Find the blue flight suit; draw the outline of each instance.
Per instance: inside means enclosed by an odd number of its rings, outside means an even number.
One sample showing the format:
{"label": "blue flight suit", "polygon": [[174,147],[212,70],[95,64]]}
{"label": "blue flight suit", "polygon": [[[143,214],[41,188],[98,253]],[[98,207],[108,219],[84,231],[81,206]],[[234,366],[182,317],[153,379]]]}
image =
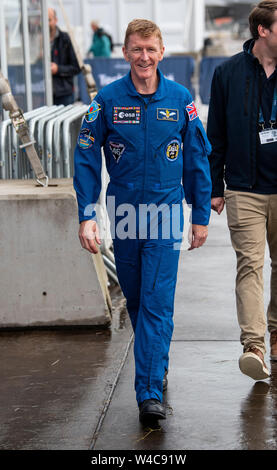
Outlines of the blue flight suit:
{"label": "blue flight suit", "polygon": [[[210,214],[211,188],[210,171],[207,155],[212,151],[190,94],[186,88],[165,78],[158,69],[159,83],[156,93],[149,99],[143,97],[135,90],[130,73],[102,89],[91,104],[83,122],[76,147],[74,161],[75,166],[74,185],[77,195],[80,221],[95,218],[94,206],[98,199],[101,188],[101,147],[103,146],[110,180],[106,195],[114,198],[115,215],[108,209],[111,223],[117,272],[120,285],[127,301],[127,307],[135,334],[134,352],[136,369],[135,386],[138,405],[146,399],[155,398],[162,401],[162,382],[164,373],[168,368],[168,355],[173,329],[174,298],[183,225],[182,200],[186,197],[186,202],[192,206],[191,220],[193,224],[208,225]],[[140,211],[142,207],[150,208],[151,203],[164,210],[149,211],[148,216],[143,218]],[[126,218],[127,204],[133,209]]]}

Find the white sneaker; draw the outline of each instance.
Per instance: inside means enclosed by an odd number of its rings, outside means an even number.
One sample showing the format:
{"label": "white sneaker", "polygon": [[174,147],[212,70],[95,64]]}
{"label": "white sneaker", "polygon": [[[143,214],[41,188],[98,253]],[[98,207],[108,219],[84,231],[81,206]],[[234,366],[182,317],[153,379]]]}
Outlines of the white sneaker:
{"label": "white sneaker", "polygon": [[249,347],[247,351],[243,354],[241,356],[239,360],[239,365],[241,372],[255,380],[263,380],[269,378],[270,374],[268,369],[264,361],[264,357],[262,352],[257,348],[253,347]]}

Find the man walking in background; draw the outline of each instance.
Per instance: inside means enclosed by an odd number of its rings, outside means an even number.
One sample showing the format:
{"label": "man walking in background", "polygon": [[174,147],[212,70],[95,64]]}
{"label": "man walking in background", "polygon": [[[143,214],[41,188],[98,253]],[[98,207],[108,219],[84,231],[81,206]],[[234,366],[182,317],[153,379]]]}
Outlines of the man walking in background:
{"label": "man walking in background", "polygon": [[60,30],[57,25],[57,16],[55,10],[49,7],[48,11],[49,25],[51,49],[51,68],[53,88],[53,101],[56,106],[61,104],[68,105],[74,103],[74,96],[73,77],[81,72],[68,34]]}
{"label": "man walking in background", "polygon": [[95,58],[96,57],[110,57],[111,55],[111,46],[112,48],[111,38],[104,30],[104,29],[99,27],[99,25],[97,21],[92,21],[91,23],[91,27],[93,32],[93,36],[92,43],[88,51],[88,53],[92,52]]}
{"label": "man walking in background", "polygon": [[[271,260],[271,297],[267,312],[267,319],[271,348],[271,360],[277,360],[277,128],[276,124],[277,116],[277,1],[266,0],[259,3],[252,11],[249,17],[249,22],[252,38],[244,44],[243,51],[226,61],[215,70],[212,86],[208,120],[208,136],[213,149],[209,158],[213,185],[211,207],[220,215],[226,202],[227,215],[232,244],[237,256],[236,297],[238,320],[241,331],[241,342],[244,351],[239,360],[239,366],[242,372],[255,380],[261,380],[269,377],[269,371],[264,361],[266,321],[264,311],[263,284],[263,271],[266,236],[268,242]],[[224,181],[228,187],[224,194]]]}

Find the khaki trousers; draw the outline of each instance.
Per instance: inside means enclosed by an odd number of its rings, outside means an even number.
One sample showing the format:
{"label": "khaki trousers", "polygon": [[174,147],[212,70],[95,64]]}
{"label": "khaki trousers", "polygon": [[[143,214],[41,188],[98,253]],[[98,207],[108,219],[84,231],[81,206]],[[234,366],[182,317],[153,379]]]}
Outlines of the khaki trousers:
{"label": "khaki trousers", "polygon": [[241,343],[244,347],[244,352],[250,345],[254,345],[264,353],[266,352],[265,341],[266,322],[264,308],[264,295],[263,271],[266,237],[268,243],[271,261],[271,297],[267,312],[267,323],[269,332],[277,329],[277,194],[265,195],[236,191],[225,190],[225,196],[228,224],[232,245],[236,253],[237,261],[236,292],[236,297],[238,321],[241,331]]}

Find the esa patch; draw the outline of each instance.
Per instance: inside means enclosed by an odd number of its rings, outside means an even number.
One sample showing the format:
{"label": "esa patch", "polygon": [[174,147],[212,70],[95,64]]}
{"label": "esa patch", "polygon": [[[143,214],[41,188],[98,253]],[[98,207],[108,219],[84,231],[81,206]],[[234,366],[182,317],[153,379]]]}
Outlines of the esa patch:
{"label": "esa patch", "polygon": [[178,156],[180,147],[180,144],[178,140],[173,140],[167,145],[166,152],[166,156],[169,161],[171,161],[171,162],[176,160]]}
{"label": "esa patch", "polygon": [[79,147],[83,149],[87,149],[91,147],[93,144],[95,140],[91,133],[91,130],[90,130],[86,128],[82,128],[80,132],[78,138],[78,143]]}
{"label": "esa patch", "polygon": [[186,110],[188,114],[189,118],[190,122],[191,121],[197,118],[198,116],[197,110],[194,102],[191,102],[190,104],[186,106]]}
{"label": "esa patch", "polygon": [[85,118],[86,122],[91,122],[95,121],[97,117],[100,110],[101,110],[101,106],[94,100],[90,105],[90,106],[86,114],[85,113]]}
{"label": "esa patch", "polygon": [[175,121],[175,122],[179,121],[179,110],[177,109],[158,108],[157,108],[157,118],[158,120],[169,121]]}
{"label": "esa patch", "polygon": [[113,110],[113,123],[116,124],[140,124],[141,116],[141,108],[139,107],[114,107]]}
{"label": "esa patch", "polygon": [[109,142],[109,147],[111,151],[116,162],[118,163],[119,160],[123,153],[125,149],[125,145],[121,143],[113,142]]}

